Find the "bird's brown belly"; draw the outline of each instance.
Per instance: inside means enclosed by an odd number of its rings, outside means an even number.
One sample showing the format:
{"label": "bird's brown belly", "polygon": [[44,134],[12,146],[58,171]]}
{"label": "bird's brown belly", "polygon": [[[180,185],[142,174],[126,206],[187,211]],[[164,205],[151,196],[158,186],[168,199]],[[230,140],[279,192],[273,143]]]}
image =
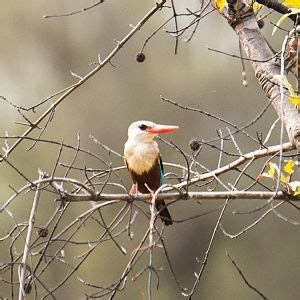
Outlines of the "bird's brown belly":
{"label": "bird's brown belly", "polygon": [[146,194],[152,192],[150,191],[155,191],[159,188],[161,184],[161,180],[160,175],[161,177],[159,166],[158,164],[155,164],[150,170],[141,174],[136,174],[133,170],[129,169],[132,179],[134,184],[137,184],[137,188],[139,193]]}

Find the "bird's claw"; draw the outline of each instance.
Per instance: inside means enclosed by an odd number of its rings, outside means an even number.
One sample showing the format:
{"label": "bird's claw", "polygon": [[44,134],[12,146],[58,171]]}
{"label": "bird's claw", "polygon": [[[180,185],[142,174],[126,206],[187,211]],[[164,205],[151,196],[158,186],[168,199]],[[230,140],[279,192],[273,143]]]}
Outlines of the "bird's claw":
{"label": "bird's claw", "polygon": [[138,194],[137,185],[135,184],[133,184],[129,192],[129,195],[132,196],[138,196]]}

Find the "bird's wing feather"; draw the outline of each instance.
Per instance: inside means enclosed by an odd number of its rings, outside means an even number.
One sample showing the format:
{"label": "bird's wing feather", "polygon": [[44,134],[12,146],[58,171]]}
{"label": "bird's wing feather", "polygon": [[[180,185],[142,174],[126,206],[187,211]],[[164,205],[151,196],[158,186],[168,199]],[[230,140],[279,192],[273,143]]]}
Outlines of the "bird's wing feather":
{"label": "bird's wing feather", "polygon": [[162,159],[160,155],[159,154],[158,161],[158,162],[160,170],[161,184],[164,184],[164,169]]}

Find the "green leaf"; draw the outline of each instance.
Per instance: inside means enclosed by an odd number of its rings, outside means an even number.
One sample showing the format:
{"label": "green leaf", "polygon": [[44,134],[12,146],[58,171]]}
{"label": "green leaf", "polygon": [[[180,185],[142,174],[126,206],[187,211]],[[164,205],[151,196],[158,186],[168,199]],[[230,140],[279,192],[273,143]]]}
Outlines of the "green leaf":
{"label": "green leaf", "polygon": [[289,101],[295,105],[300,105],[300,97],[296,92],[293,87],[291,83],[290,83],[285,75],[281,76],[282,75],[275,75],[274,78],[280,80],[278,81],[282,81],[283,85],[287,88],[290,94],[290,96],[288,96]]}
{"label": "green leaf", "polygon": [[267,165],[269,166],[268,174],[272,176],[274,176],[277,172],[277,176],[279,174],[279,170],[278,166],[274,163],[270,162],[269,161]]}
{"label": "green leaf", "polygon": [[289,182],[289,177],[284,175],[282,172],[280,175],[280,179],[281,183],[284,183],[285,184]]}
{"label": "green leaf", "polygon": [[275,75],[274,78],[277,79],[283,83],[283,84],[288,90],[291,96],[296,97],[294,96],[298,96],[297,95],[291,84],[288,80],[286,76],[284,74],[283,76],[279,75]]}
{"label": "green leaf", "polygon": [[296,14],[300,12],[300,9],[298,8],[291,8],[291,12],[283,15],[278,21],[276,24],[276,25],[273,30],[272,35],[273,36],[280,25],[291,15]]}

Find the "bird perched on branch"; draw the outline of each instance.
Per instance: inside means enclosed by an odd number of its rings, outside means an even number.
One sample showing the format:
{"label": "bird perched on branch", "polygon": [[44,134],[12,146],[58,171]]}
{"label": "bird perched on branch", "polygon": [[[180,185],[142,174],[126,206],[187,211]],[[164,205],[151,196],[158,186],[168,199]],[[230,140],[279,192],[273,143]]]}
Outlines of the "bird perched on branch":
{"label": "bird perched on branch", "polygon": [[[133,185],[130,191],[130,195],[136,195],[139,193],[152,195],[164,182],[164,175],[163,166],[158,146],[158,144],[152,139],[159,134],[175,131],[180,127],[176,126],[166,125],[161,125],[148,121],[136,121],[129,126],[128,131],[128,139],[125,144],[124,151],[125,162],[133,181]],[[156,208],[162,221],[166,225],[172,225],[172,220],[170,214],[163,200],[156,203]]]}

